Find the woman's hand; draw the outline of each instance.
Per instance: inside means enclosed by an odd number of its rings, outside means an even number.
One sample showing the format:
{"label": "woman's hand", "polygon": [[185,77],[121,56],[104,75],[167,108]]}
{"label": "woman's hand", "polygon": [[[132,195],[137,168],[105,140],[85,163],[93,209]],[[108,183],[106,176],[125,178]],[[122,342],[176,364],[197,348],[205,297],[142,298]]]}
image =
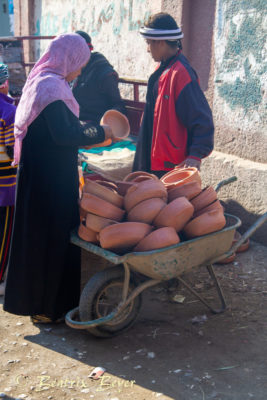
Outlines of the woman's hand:
{"label": "woman's hand", "polygon": [[189,158],[186,158],[183,162],[176,166],[182,168],[194,167],[198,169],[199,170],[200,170],[201,162],[201,160],[198,160],[193,158],[187,157]]}

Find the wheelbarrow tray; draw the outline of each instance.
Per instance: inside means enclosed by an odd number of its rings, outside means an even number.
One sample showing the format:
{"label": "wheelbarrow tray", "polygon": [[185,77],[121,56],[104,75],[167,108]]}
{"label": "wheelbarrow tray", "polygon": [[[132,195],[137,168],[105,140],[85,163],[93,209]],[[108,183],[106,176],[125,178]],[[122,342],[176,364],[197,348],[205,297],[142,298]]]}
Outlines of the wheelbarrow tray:
{"label": "wheelbarrow tray", "polygon": [[219,231],[199,237],[168,247],[151,251],[143,252],[134,252],[121,255],[116,254],[91,243],[82,240],[78,237],[77,233],[73,233],[71,237],[71,242],[85,250],[104,258],[115,265],[127,263],[131,269],[153,279],[160,280],[168,280],[177,277],[186,272],[196,267],[204,265],[212,264],[213,260],[227,252],[231,247],[234,237],[235,230],[241,225],[241,220],[237,217],[229,214],[225,214],[226,220],[226,227]]}

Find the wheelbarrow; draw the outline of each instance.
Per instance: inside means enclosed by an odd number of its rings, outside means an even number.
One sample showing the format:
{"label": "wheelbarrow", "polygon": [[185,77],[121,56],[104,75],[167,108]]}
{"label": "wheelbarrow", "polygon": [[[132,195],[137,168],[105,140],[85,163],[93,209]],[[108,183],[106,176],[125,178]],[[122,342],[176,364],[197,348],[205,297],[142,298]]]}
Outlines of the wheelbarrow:
{"label": "wheelbarrow", "polygon": [[[226,304],[224,296],[213,268],[213,264],[230,256],[267,220],[267,211],[248,230],[232,247],[235,231],[241,224],[240,218],[226,213],[226,226],[221,230],[210,234],[185,241],[173,246],[146,252],[135,252],[119,255],[88,242],[82,240],[78,237],[77,232],[72,232],[71,239],[72,243],[87,251],[103,258],[109,262],[111,266],[95,274],[86,284],[81,294],[79,306],[66,314],[65,321],[68,326],[77,329],[85,329],[94,336],[109,337],[116,335],[129,328],[137,318],[142,302],[142,292],[146,289],[175,278],[215,314],[223,312],[226,308]],[[182,278],[184,274],[205,265],[214,284],[220,303],[220,308],[214,308]],[[215,190],[217,191],[224,185],[237,180],[235,176],[219,183]],[[140,276],[145,279],[135,279]]]}

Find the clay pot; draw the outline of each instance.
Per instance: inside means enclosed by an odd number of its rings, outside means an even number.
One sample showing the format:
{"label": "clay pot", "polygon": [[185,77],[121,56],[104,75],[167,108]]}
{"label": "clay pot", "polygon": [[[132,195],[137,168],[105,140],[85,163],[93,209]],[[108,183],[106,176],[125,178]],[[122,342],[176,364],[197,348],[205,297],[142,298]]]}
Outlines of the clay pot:
{"label": "clay pot", "polygon": [[[236,251],[236,253],[244,252],[248,250],[250,245],[249,237]],[[241,236],[241,234],[237,231],[235,231],[234,239],[232,245],[233,245],[238,241],[240,240]]]}
{"label": "clay pot", "polygon": [[141,202],[131,209],[127,217],[128,222],[129,221],[142,222],[144,223],[151,224],[152,222],[161,210],[166,205],[165,201],[160,198],[152,198]]}
{"label": "clay pot", "polygon": [[174,228],[178,232],[183,229],[183,228],[193,215],[194,209],[190,202],[184,197],[181,197],[174,200],[164,207],[160,212],[153,222],[156,227],[165,227],[169,226]]}
{"label": "clay pot", "polygon": [[177,198],[181,197],[185,197],[189,200],[190,200],[196,196],[201,192],[201,186],[198,182],[194,181],[192,182],[186,183],[180,186],[178,186],[168,191],[168,201],[170,202]]}
{"label": "clay pot", "polygon": [[106,218],[96,215],[89,213],[88,213],[86,217],[86,227],[91,230],[95,232],[99,232],[104,228],[107,226],[118,223],[116,221]]}
{"label": "clay pot", "polygon": [[100,185],[104,186],[112,190],[117,192],[118,190],[118,188],[116,184],[112,182],[109,181],[99,180],[94,181]]}
{"label": "clay pot", "polygon": [[200,215],[209,211],[217,210],[218,209],[224,211],[224,209],[219,200],[217,199],[212,203],[202,209],[201,209],[194,213],[194,218]]}
{"label": "clay pot", "polygon": [[87,180],[86,184],[84,185],[83,192],[85,193],[89,193],[102,199],[112,204],[117,207],[122,207],[123,205],[123,197],[118,194],[117,192],[112,189],[108,188],[107,187],[97,183],[94,181]]}
{"label": "clay pot", "polygon": [[180,239],[174,228],[170,227],[165,227],[156,230],[147,235],[144,239],[142,239],[134,249],[135,252],[148,251],[158,249],[174,245],[179,243]]}
{"label": "clay pot", "polygon": [[88,212],[100,216],[113,220],[117,221],[121,221],[122,220],[125,213],[125,211],[102,199],[98,197],[88,193],[83,193],[83,196],[81,200],[81,207]]}
{"label": "clay pot", "polygon": [[217,264],[228,264],[234,261],[236,257],[236,253],[233,253],[232,255],[228,257],[217,262]]}
{"label": "clay pot", "polygon": [[81,223],[78,229],[78,236],[83,240],[94,243],[98,243],[97,236],[96,232],[92,231],[92,230],[87,228],[83,223]]}
{"label": "clay pot", "polygon": [[191,238],[204,235],[221,230],[225,226],[226,222],[224,215],[222,210],[214,210],[203,214],[193,219],[184,227],[184,231],[187,237]]}
{"label": "clay pot", "polygon": [[201,191],[201,193],[192,199],[191,198],[191,203],[194,207],[195,211],[196,212],[204,208],[214,202],[217,198],[217,194],[215,190],[210,186],[207,187]]}
{"label": "clay pot", "polygon": [[83,209],[80,207],[79,211],[80,209],[80,221],[82,221],[86,218],[87,214],[87,211]]}
{"label": "clay pot", "polygon": [[201,186],[201,180],[199,172],[197,168],[178,168],[176,167],[161,177],[161,181],[164,183],[165,187],[169,190],[173,189],[175,187],[183,185],[187,183],[195,181],[199,183]]}
{"label": "clay pot", "polygon": [[140,175],[138,176],[132,180],[132,182],[137,183],[139,183],[146,180],[153,179],[153,178],[148,176],[142,175]]}
{"label": "clay pot", "polygon": [[146,176],[153,179],[158,180],[157,176],[153,174],[143,171],[134,171],[125,176],[125,179],[124,177],[123,181],[128,182],[133,181],[140,176],[144,177]]}
{"label": "clay pot", "polygon": [[115,137],[119,139],[124,139],[129,136],[130,132],[130,127],[129,122],[126,116],[120,112],[116,110],[111,109],[111,110],[106,111],[101,120],[100,124],[103,125],[108,125],[111,129]]}
{"label": "clay pot", "polygon": [[125,196],[129,188],[135,184],[132,182],[117,181],[116,184],[118,188],[118,194],[122,196]]}
{"label": "clay pot", "polygon": [[145,200],[153,198],[161,198],[167,201],[167,193],[166,189],[163,184],[160,180],[150,179],[139,183],[129,188],[124,198],[124,206],[128,213],[134,207],[139,203]]}
{"label": "clay pot", "polygon": [[84,146],[85,149],[89,149],[99,147],[106,147],[111,145],[112,143],[112,139],[109,138],[104,141],[100,143],[88,146]]}
{"label": "clay pot", "polygon": [[126,252],[130,250],[135,246],[147,235],[151,232],[152,228],[150,225],[142,223],[136,222],[124,222],[117,224],[108,226],[101,230],[99,236],[100,243],[102,248],[111,250],[119,253]]}

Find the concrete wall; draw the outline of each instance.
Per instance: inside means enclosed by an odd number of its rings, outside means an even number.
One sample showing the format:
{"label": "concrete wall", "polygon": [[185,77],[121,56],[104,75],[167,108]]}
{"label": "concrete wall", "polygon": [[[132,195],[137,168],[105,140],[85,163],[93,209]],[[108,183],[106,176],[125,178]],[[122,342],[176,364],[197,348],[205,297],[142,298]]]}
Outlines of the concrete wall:
{"label": "concrete wall", "polygon": [[103,52],[114,66],[121,76],[132,77],[146,79],[154,69],[155,65],[149,56],[146,52],[146,46],[144,41],[138,32],[139,28],[150,14],[161,10],[161,0],[105,0],[91,1],[89,7],[87,2],[83,0],[65,0],[64,2],[51,0],[36,0],[36,34],[47,35],[51,35],[78,30],[84,30],[90,34],[96,51]]}

